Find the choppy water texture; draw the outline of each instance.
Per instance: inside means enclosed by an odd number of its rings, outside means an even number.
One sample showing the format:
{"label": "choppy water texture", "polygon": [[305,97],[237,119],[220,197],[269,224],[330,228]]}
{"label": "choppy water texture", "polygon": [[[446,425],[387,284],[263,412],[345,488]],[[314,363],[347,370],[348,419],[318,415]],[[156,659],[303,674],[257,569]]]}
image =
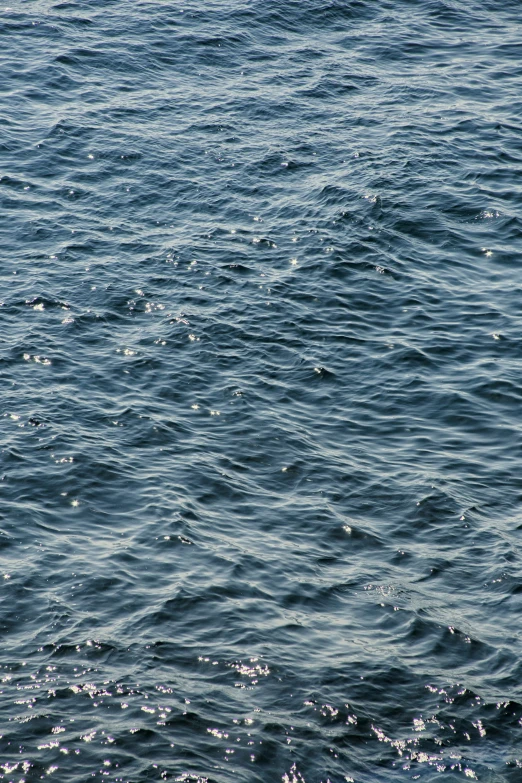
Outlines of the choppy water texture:
{"label": "choppy water texture", "polygon": [[1,168],[1,552],[0,781],[178,781],[188,783],[401,783],[406,780],[517,783],[522,780],[521,544],[522,524],[522,311],[521,307],[522,29],[520,2],[460,0],[203,0],[184,2],[16,2],[0,12]]}

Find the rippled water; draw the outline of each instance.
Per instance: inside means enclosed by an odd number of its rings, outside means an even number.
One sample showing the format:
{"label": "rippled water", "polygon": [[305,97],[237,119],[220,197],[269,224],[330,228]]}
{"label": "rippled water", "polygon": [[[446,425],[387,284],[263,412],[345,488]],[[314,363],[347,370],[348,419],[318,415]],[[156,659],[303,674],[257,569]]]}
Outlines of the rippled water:
{"label": "rippled water", "polygon": [[522,313],[521,309],[522,23],[520,2],[461,0],[190,0],[183,2],[17,2],[0,13],[1,380],[0,567],[0,781],[181,781],[188,783],[400,783],[405,780],[516,783],[522,780],[521,538],[522,534]]}

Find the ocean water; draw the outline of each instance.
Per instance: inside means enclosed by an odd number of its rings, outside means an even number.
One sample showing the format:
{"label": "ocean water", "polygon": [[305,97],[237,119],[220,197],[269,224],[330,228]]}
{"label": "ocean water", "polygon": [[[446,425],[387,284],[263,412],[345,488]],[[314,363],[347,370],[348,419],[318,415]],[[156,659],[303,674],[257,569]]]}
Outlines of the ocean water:
{"label": "ocean water", "polygon": [[518,782],[522,780],[522,18],[519,0],[197,0],[158,2],[17,0],[0,11],[0,379],[0,780],[68,782],[291,783]]}

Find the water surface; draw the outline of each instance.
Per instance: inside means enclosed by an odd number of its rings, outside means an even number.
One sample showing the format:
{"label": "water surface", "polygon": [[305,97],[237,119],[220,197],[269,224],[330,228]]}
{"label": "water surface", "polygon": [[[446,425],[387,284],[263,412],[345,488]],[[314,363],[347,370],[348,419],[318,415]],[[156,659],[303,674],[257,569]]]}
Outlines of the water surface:
{"label": "water surface", "polygon": [[61,2],[18,1],[0,12],[1,381],[0,552],[0,780],[220,783],[402,783],[408,780],[513,783],[522,780],[521,546],[522,524],[521,334],[522,28],[519,3],[463,0],[228,0],[173,2]]}

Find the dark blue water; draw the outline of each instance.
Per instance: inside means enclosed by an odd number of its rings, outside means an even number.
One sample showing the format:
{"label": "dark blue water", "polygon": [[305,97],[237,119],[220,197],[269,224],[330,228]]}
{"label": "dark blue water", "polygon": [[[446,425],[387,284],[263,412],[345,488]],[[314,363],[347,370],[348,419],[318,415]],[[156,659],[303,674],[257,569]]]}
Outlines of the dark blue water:
{"label": "dark blue water", "polygon": [[479,780],[488,783],[522,782],[522,19],[520,2],[458,0],[198,0],[159,2],[18,0],[0,12],[0,362],[1,376],[0,561],[0,781],[239,783],[388,783]]}

